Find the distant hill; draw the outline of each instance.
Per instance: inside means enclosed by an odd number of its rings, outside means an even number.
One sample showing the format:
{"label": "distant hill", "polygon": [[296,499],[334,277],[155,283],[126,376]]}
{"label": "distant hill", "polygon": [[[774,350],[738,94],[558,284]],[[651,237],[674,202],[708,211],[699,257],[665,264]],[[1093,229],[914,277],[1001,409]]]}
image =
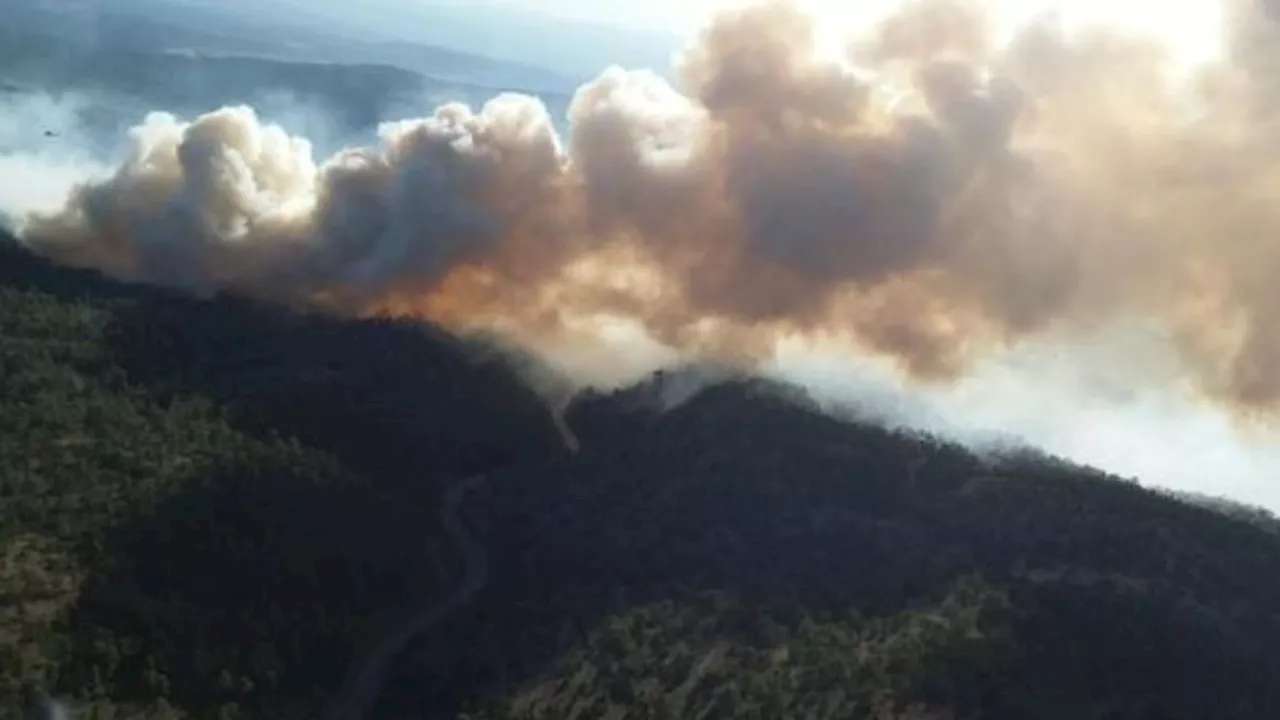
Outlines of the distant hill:
{"label": "distant hill", "polygon": [[666,375],[619,392],[582,394],[566,411],[582,450],[567,454],[548,409],[499,355],[426,325],[306,315],[228,297],[202,301],[52,265],[0,241],[0,699],[49,688],[83,717],[214,718],[314,717],[376,638],[456,586],[470,562],[438,519],[441,489],[479,472],[486,480],[459,512],[488,562],[485,583],[462,608],[395,657],[373,718],[792,718],[1046,720],[1273,720],[1280,705],[1280,537],[1260,518],[1210,510],[1031,451],[979,458],[949,443],[822,415],[799,389],[733,374],[708,378],[693,394],[671,392],[686,377]]}
{"label": "distant hill", "polygon": [[[44,45],[48,55],[70,55],[103,50],[150,53],[183,48],[211,54],[261,57],[296,62],[320,62],[351,65],[387,64],[444,81],[466,80],[480,84],[517,87],[536,92],[568,92],[579,82],[544,66],[498,56],[490,56],[458,42],[460,32],[431,33],[443,43],[432,43],[426,36],[403,38],[404,20],[396,25],[401,32],[391,36],[369,32],[363,20],[372,14],[365,8],[349,10],[337,18],[311,4],[301,9],[277,2],[229,3],[194,0],[122,0],[108,4],[53,2],[38,0],[11,0],[0,11],[3,27],[18,37]],[[14,38],[7,38],[7,45],[0,45],[0,60],[7,55]]]}
{"label": "distant hill", "polygon": [[[185,0],[185,4],[240,17],[268,18],[281,24],[301,25],[318,34],[342,32],[347,40],[363,43],[385,43],[446,48],[521,66],[544,68],[576,83],[595,76],[609,64],[646,68],[665,74],[670,70],[671,56],[687,40],[676,28],[664,32],[564,17],[536,10],[523,3],[486,0],[368,0],[357,5],[309,2],[305,0],[260,0],[251,4],[205,0]],[[158,0],[131,0],[144,5]]]}
{"label": "distant hill", "polygon": [[[107,48],[75,54],[33,42],[29,52],[22,53],[22,40],[0,30],[0,41],[10,62],[3,72],[16,83],[54,95],[71,92],[91,93],[93,97],[130,98],[144,107],[128,119],[132,122],[141,121],[143,112],[159,108],[187,115],[210,110],[225,104],[254,103],[255,99],[269,92],[289,93],[296,103],[322,108],[336,124],[355,129],[374,124],[397,104],[406,106],[422,98],[425,85],[421,75],[387,66],[318,65],[249,57],[210,57],[188,54],[124,51]],[[108,105],[123,104],[121,99]]]}
{"label": "distant hill", "polygon": [[[529,92],[520,86],[486,84],[485,67],[473,73],[475,58],[450,51],[436,51],[436,75],[429,76],[391,64],[356,64],[302,60],[253,54],[220,54],[175,45],[173,49],[140,49],[107,43],[77,49],[16,27],[0,26],[0,86],[7,98],[20,99],[23,93],[39,93],[55,96],[73,94],[85,102],[79,121],[97,135],[90,141],[98,146],[118,142],[124,128],[138,122],[151,110],[166,110],[187,118],[229,104],[250,104],[268,118],[283,122],[288,130],[331,144],[344,144],[361,134],[370,135],[379,122],[427,115],[442,101],[464,101],[476,108],[503,91]],[[564,118],[570,96],[546,91],[540,95],[557,120]],[[401,48],[400,54],[413,54],[414,48]]]}

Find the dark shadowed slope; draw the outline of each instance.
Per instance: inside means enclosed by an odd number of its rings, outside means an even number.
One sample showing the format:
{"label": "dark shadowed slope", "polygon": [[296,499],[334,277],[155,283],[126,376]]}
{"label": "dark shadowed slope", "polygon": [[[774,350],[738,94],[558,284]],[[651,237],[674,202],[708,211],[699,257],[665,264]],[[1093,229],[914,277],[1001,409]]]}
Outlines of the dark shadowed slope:
{"label": "dark shadowed slope", "polygon": [[0,697],[18,697],[23,686],[52,688],[77,708],[137,712],[146,717],[255,718],[312,716],[330,702],[359,653],[458,586],[466,568],[439,521],[440,489],[480,472],[489,480],[465,500],[457,516],[485,545],[488,581],[448,622],[416,638],[391,663],[373,718],[974,718],[1272,719],[1280,705],[1280,538],[1257,518],[1241,520],[1030,452],[985,462],[947,444],[838,421],[813,411],[796,392],[751,378],[719,382],[662,415],[652,408],[653,386],[577,400],[567,414],[583,448],[568,457],[542,402],[500,363],[429,327],[302,316],[233,300],[196,301],[55,268],[11,248],[0,254],[0,661]]}

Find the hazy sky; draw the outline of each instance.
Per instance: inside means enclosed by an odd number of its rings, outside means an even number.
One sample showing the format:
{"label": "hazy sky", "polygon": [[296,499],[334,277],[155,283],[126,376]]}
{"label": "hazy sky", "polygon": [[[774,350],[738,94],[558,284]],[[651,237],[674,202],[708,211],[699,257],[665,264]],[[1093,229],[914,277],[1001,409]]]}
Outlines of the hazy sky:
{"label": "hazy sky", "polygon": [[651,28],[681,32],[689,32],[696,28],[700,20],[705,19],[711,6],[717,0],[646,0],[639,2],[632,0],[503,0],[510,4],[563,16],[625,26]]}

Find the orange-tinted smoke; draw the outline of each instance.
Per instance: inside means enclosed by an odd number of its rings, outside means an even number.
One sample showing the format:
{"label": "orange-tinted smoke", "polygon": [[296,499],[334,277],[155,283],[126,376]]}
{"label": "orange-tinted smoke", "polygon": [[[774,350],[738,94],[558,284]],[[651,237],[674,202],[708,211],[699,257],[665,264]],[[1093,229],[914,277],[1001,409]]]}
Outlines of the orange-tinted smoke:
{"label": "orange-tinted smoke", "polygon": [[999,47],[980,6],[952,0],[912,1],[852,47],[844,62],[817,55],[813,22],[787,2],[769,2],[720,16],[680,60],[678,89],[651,73],[610,69],[577,92],[563,142],[536,99],[505,94],[476,112],[449,104],[428,118],[384,126],[381,144],[314,163],[308,144],[259,122],[249,109],[226,109],[185,124],[155,115],[137,132],[134,153],[111,179],[81,188],[58,215],[29,218],[25,241],[54,257],[121,275],[202,290],[221,288],[359,313],[410,313],[461,327],[497,327],[527,338],[574,338],[595,315],[632,318],[667,345],[730,358],[762,357],[782,332],[833,335],[892,357],[916,377],[953,378],[975,359],[1010,343],[1050,333],[1075,333],[1134,317],[1164,324],[1204,393],[1241,408],[1269,410],[1280,402],[1280,328],[1270,315],[1280,302],[1280,159],[1274,121],[1278,35],[1265,11],[1233,0],[1227,58],[1189,78],[1173,78],[1161,47],[1101,30],[1069,37],[1048,23],[1028,27]]}

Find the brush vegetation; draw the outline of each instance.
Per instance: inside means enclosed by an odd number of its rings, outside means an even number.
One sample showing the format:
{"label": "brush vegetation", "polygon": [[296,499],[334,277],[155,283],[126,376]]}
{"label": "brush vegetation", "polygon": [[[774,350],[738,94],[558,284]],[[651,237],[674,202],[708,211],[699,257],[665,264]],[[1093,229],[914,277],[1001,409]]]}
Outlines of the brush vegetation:
{"label": "brush vegetation", "polygon": [[619,393],[581,396],[567,411],[583,450],[567,455],[544,403],[499,359],[431,327],[402,322],[361,322],[293,313],[232,299],[196,300],[49,265],[8,243],[0,252],[0,695],[0,717],[18,717],[22,692],[47,688],[82,718],[303,718],[325,705],[358,655],[389,627],[450,590],[464,571],[437,518],[442,487],[479,472],[490,479],[463,512],[489,554],[489,582],[463,610],[413,643],[395,664],[373,717],[489,720],[646,719],[1274,719],[1280,712],[1280,544],[1273,517],[1260,511],[1179,499],[1033,452],[979,458],[952,444],[823,415],[786,387],[747,378],[720,380],[666,413],[654,409],[662,378]]}

